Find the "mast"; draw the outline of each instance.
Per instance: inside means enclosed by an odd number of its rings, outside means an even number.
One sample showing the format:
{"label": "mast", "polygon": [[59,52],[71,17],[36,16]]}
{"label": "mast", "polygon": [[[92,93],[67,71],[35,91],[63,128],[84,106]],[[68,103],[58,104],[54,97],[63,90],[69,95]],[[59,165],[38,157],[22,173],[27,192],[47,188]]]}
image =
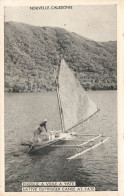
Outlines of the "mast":
{"label": "mast", "polygon": [[57,95],[59,108],[60,117],[62,130],[64,132],[65,131],[64,120],[63,111],[62,110],[60,97],[59,92],[59,84],[56,80],[57,84]]}
{"label": "mast", "polygon": [[[57,85],[57,96],[59,108],[59,111],[61,123],[61,127],[63,132],[65,131],[64,120],[63,112],[62,108],[61,103],[59,92],[59,85],[56,75],[55,77],[55,81]],[[54,70],[54,74],[55,76],[55,72]]]}

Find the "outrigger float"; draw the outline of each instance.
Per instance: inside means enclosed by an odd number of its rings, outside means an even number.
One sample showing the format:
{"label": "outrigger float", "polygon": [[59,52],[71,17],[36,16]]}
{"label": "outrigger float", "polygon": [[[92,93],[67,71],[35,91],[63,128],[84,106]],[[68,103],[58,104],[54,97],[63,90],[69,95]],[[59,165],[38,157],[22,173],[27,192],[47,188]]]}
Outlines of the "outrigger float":
{"label": "outrigger float", "polygon": [[[66,141],[71,139],[71,137],[76,136],[76,133],[72,131],[75,130],[77,126],[79,126],[93,116],[100,110],[92,100],[91,100],[86,92],[75,77],[73,73],[69,67],[68,68],[67,64],[64,59],[63,59],[60,66],[58,80],[56,80],[57,86],[57,95],[61,125],[61,131],[52,131],[48,133],[51,135],[51,138],[46,141],[42,141],[41,143],[34,143],[30,141],[28,142],[24,142],[20,145],[28,146],[29,147],[28,151],[29,153],[33,153],[37,151],[38,150],[42,150],[48,147],[49,146],[53,147],[54,146],[59,147],[63,146],[68,147],[77,147],[81,149],[83,148],[83,151],[80,152],[72,156],[67,158],[69,160],[75,159],[76,158],[95,148],[108,141],[109,138],[105,138],[100,134],[87,141],[77,145],[64,145],[58,144],[61,142],[66,140]],[[83,147],[87,145],[87,144],[91,144],[92,141],[92,146],[85,148]],[[99,138],[101,140],[100,141],[96,143],[96,142]]]}

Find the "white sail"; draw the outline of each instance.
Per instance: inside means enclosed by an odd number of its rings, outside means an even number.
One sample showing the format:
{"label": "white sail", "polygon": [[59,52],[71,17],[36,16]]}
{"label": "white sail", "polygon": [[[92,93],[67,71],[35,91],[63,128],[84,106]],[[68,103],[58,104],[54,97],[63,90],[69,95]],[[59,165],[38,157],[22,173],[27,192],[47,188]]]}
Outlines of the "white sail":
{"label": "white sail", "polygon": [[64,129],[67,130],[73,127],[81,122],[86,120],[87,119],[91,116],[98,111],[98,109],[94,102],[91,100],[85,91],[82,87],[79,82],[75,77],[73,73],[67,65],[63,59],[61,62],[59,74],[58,83],[59,83],[58,88],[58,93],[59,93],[61,116],[63,120],[64,125]]}

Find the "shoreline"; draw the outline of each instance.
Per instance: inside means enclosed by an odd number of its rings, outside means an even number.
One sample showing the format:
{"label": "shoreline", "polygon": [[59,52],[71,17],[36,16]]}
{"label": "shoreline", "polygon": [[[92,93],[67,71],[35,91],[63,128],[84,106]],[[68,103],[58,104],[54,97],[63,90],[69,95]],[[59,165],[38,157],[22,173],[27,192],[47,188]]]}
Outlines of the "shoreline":
{"label": "shoreline", "polygon": [[[25,93],[25,94],[30,93],[47,93],[52,92],[52,93],[56,92],[56,90],[52,91],[46,90],[42,90],[40,91],[22,91],[18,92],[8,91],[4,91],[4,93],[16,94]],[[115,88],[117,89],[83,89],[86,91],[116,91],[119,89]]]}

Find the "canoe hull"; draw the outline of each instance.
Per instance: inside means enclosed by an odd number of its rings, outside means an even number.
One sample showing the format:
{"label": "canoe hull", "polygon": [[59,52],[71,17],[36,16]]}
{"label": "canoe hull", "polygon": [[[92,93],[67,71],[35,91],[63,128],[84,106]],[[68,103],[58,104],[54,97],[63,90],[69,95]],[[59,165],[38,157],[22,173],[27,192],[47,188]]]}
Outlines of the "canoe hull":
{"label": "canoe hull", "polygon": [[60,138],[62,139],[59,138],[57,139],[56,139],[45,142],[37,144],[34,144],[31,142],[30,141],[21,143],[22,146],[28,146],[29,147],[28,152],[30,153],[34,152],[33,153],[40,150],[44,149],[52,145],[53,144],[57,143],[65,139],[63,138],[64,139]]}

